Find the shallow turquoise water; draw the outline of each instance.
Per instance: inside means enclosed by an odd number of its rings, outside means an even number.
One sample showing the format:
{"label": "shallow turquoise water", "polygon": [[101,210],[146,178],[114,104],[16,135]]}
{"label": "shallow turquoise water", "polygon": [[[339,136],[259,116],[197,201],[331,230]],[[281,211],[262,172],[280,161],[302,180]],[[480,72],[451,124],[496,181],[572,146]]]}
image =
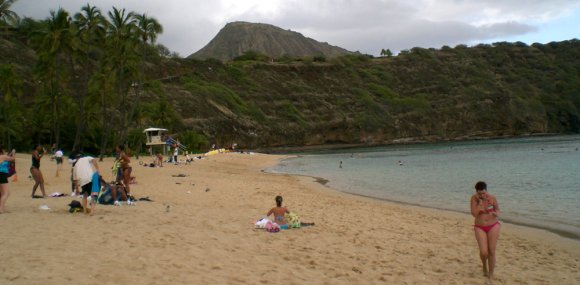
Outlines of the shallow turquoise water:
{"label": "shallow turquoise water", "polygon": [[576,239],[580,239],[580,134],[569,136],[543,137],[432,144],[392,146],[329,151],[313,153],[301,153],[300,157],[287,160],[268,170],[272,172],[306,175],[329,179],[327,186],[340,191],[423,206],[469,213],[469,198],[474,192],[473,186],[479,179],[488,183],[488,191],[497,196],[502,212],[502,220],[548,229]]}

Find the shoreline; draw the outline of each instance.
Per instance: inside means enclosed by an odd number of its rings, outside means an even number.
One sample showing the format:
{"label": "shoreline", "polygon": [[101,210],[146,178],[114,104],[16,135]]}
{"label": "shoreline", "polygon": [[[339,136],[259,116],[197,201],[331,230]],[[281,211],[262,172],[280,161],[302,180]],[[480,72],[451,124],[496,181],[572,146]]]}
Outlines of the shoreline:
{"label": "shoreline", "polygon": [[[224,153],[196,161],[189,165],[168,164],[161,168],[140,167],[136,159],[132,163],[137,184],[133,184],[131,192],[137,197],[150,197],[153,202],[139,202],[134,206],[115,206],[97,205],[95,215],[69,214],[67,205],[73,197],[36,199],[29,198],[33,182],[28,179],[29,155],[17,155],[18,182],[8,184],[12,193],[7,202],[8,214],[0,214],[1,259],[4,265],[0,273],[0,283],[13,284],[155,284],[261,284],[283,282],[289,284],[455,284],[481,284],[486,280],[481,274],[479,256],[471,225],[472,218],[462,214],[387,202],[340,192],[325,186],[313,177],[263,172],[288,156],[253,154]],[[496,284],[576,284],[580,277],[580,249],[575,242],[548,232],[504,223],[497,254]],[[315,222],[315,226],[272,233],[255,229],[253,222],[274,206],[274,198],[277,194],[284,197],[284,205],[300,215],[302,222]],[[70,193],[70,166],[65,164],[60,177],[55,177],[56,164],[46,159],[40,165],[47,184],[47,195],[56,191]],[[110,179],[112,159],[107,158],[98,164],[106,181]],[[85,260],[96,266],[84,266]],[[46,204],[50,210],[41,209]]]}
{"label": "shoreline", "polygon": [[[309,177],[313,179],[318,183],[327,188],[337,192],[344,193],[356,196],[363,197],[380,201],[384,201],[402,205],[406,205],[436,210],[445,211],[467,215],[467,216],[471,217],[470,213],[457,210],[436,207],[432,207],[416,203],[394,200],[387,198],[378,197],[362,194],[340,190],[327,185],[331,180],[327,179],[327,178],[304,174],[297,174],[281,172],[271,172],[264,168],[263,172],[300,176]],[[580,242],[580,235],[574,232],[547,226],[540,224],[536,224],[511,218],[503,218],[499,221],[545,231],[556,234],[562,237],[578,242]],[[288,159],[298,158],[301,156],[294,154],[280,159],[277,165],[270,166],[270,168],[276,167]]]}
{"label": "shoreline", "polygon": [[338,150],[346,150],[360,148],[377,148],[391,146],[416,145],[453,143],[470,142],[484,141],[503,140],[516,139],[548,137],[569,136],[580,135],[580,133],[567,134],[557,133],[538,133],[534,134],[518,135],[494,136],[465,136],[452,139],[438,139],[430,140],[411,138],[404,138],[392,140],[393,141],[374,144],[360,143],[348,143],[326,144],[302,146],[288,146],[270,147],[258,148],[252,151],[266,154],[281,155],[300,153],[304,152],[308,153],[313,152],[320,152]]}
{"label": "shoreline", "polygon": [[[317,183],[325,187],[334,191],[351,195],[386,202],[407,206],[411,206],[440,211],[443,211],[461,214],[471,217],[470,213],[456,210],[434,207],[427,206],[416,203],[404,202],[395,200],[356,193],[344,191],[326,185],[331,181],[325,178],[315,176],[277,172],[270,172],[263,170],[267,173],[290,175],[306,177],[312,178]],[[580,242],[580,235],[568,231],[556,229],[535,224],[523,222],[512,219],[502,219],[499,222],[512,224],[545,231],[556,234],[562,237],[578,242]]]}

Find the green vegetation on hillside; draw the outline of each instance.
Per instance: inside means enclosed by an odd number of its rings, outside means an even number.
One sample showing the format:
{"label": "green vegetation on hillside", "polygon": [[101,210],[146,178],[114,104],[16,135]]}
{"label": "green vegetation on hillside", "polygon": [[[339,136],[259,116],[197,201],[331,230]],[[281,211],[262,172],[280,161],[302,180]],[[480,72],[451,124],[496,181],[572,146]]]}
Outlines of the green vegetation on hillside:
{"label": "green vegetation on hillside", "polygon": [[326,59],[320,56],[294,57],[286,55],[275,59],[250,51],[233,61],[168,58],[169,51],[153,44],[160,27],[137,26],[146,19],[113,7],[106,20],[95,7],[88,5],[73,18],[64,10],[55,11],[45,20],[22,19],[12,26],[5,22],[0,43],[0,101],[0,138],[2,143],[25,150],[35,143],[57,143],[66,149],[77,148],[102,153],[119,143],[127,143],[134,151],[142,148],[142,130],[147,127],[166,127],[194,151],[203,150],[213,143],[224,146],[236,143],[241,147],[299,146],[340,143],[357,144],[380,144],[401,141],[431,141],[554,133],[579,133],[580,126],[580,43],[577,39],[545,44],[499,43],[436,49],[413,48],[398,55],[378,58],[356,54]]}

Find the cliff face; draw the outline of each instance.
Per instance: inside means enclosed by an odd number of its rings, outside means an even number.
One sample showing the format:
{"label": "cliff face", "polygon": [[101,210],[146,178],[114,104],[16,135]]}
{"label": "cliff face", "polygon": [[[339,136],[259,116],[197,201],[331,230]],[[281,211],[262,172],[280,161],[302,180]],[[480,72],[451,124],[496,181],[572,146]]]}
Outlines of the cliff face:
{"label": "cliff face", "polygon": [[231,60],[249,51],[254,51],[272,58],[279,58],[284,56],[295,57],[315,56],[334,57],[353,53],[339,47],[332,46],[326,43],[321,43],[306,37],[299,33],[279,28],[272,25],[243,22],[228,23],[204,48],[189,56],[189,58],[204,59],[212,58],[224,61]]}
{"label": "cliff face", "polygon": [[261,62],[235,62],[225,65],[218,62],[190,62],[186,69],[193,71],[176,82],[164,84],[164,88],[174,101],[188,129],[194,129],[223,145],[234,141],[248,147],[331,144],[336,143],[377,144],[406,141],[430,141],[546,133],[567,133],[580,132],[580,41],[573,40],[557,43],[528,45],[503,43],[468,48],[463,46],[433,50],[416,48],[392,58],[371,59],[364,56],[347,56],[323,63],[306,63],[284,64]]}

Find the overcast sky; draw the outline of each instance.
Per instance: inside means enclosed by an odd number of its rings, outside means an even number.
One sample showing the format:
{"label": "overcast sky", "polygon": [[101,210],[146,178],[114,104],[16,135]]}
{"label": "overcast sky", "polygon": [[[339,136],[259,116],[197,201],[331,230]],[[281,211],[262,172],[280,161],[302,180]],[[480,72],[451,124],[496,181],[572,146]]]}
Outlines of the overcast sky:
{"label": "overcast sky", "polygon": [[57,10],[60,6],[72,14],[79,12],[81,7],[88,3],[101,9],[105,15],[114,6],[154,17],[162,24],[164,31],[158,38],[158,42],[185,57],[202,48],[229,22],[240,21],[270,24],[298,32],[307,37],[351,50],[379,56],[381,49],[390,49],[395,52],[415,47],[436,48],[446,45],[453,47],[459,44],[471,45],[503,41],[520,41],[530,44],[536,42],[543,43],[580,38],[580,0],[345,0],[126,0],[122,1],[104,0],[17,0],[11,9],[21,16],[43,19],[49,16],[49,10]]}

